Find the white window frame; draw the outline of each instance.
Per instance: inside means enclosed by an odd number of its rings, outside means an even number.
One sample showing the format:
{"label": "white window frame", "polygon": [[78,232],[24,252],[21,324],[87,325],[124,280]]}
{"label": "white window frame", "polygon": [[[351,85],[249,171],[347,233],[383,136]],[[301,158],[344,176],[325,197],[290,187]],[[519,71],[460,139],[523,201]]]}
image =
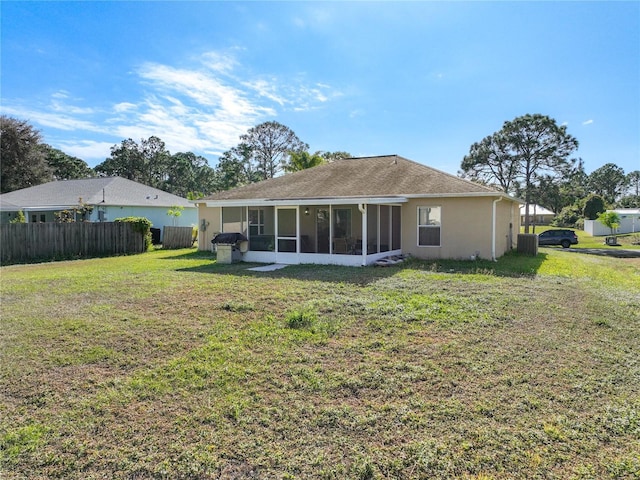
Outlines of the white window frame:
{"label": "white window frame", "polygon": [[[254,235],[264,235],[265,227],[265,215],[266,217],[265,209],[258,207],[259,208],[252,207],[248,207],[248,214],[249,232],[251,231],[251,227],[257,227],[257,233]],[[257,211],[258,218],[256,223],[251,223],[250,216],[251,211]]]}
{"label": "white window frame", "polygon": [[[437,247],[442,247],[442,207],[439,205],[422,205],[417,207],[417,246],[422,248]],[[433,229],[437,228],[439,233],[438,238],[438,245],[424,245],[420,243],[420,233],[423,228]],[[420,215],[421,209],[439,209],[439,215],[440,221],[436,224],[428,224],[422,225],[420,222]]]}

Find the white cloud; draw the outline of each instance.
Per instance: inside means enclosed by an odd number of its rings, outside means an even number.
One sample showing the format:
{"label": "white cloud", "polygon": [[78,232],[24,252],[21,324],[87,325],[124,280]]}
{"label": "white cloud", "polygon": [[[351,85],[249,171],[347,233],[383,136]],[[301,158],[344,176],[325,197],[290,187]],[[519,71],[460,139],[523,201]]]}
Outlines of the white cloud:
{"label": "white cloud", "polygon": [[582,125],[589,125],[594,123],[594,120],[590,119],[588,120],[587,120],[583,122],[582,121]]}
{"label": "white cloud", "polygon": [[89,160],[96,160],[100,163],[110,156],[111,148],[114,144],[113,142],[100,142],[87,140],[75,142],[67,141],[59,142],[57,147],[69,155],[84,159],[87,163],[92,164]]}
{"label": "white cloud", "polygon": [[[72,138],[54,133],[59,141],[55,147],[87,161],[91,159],[102,161],[110,155],[110,147],[129,137],[137,141],[154,135],[162,139],[171,152],[190,151],[199,154],[225,151],[237,144],[240,136],[253,126],[276,117],[279,109],[298,111],[315,109],[341,94],[325,83],[307,82],[304,75],[283,80],[272,74],[248,74],[232,52],[208,52],[196,58],[190,66],[178,68],[170,65],[148,62],[139,66],[134,72],[143,91],[142,97],[133,101],[119,98],[108,105],[86,107],[67,90],[59,90],[50,97],[48,103],[27,107],[11,107],[6,101],[2,113],[15,114],[47,129],[74,133]],[[102,141],[112,138],[112,142]]]}
{"label": "white cloud", "polygon": [[[83,130],[93,132],[98,132],[102,130],[93,123],[89,121],[76,118],[70,115],[60,113],[50,106],[40,109],[33,107],[27,107],[7,105],[3,106],[3,113],[9,114],[26,120],[40,126],[51,127],[59,130],[68,131]],[[54,110],[52,112],[46,110]]]}
{"label": "white cloud", "polygon": [[258,95],[266,98],[275,102],[281,106],[283,106],[286,102],[285,98],[277,94],[276,91],[275,81],[268,82],[267,80],[261,79],[245,82],[242,84],[255,91]]}
{"label": "white cloud", "polygon": [[119,113],[121,112],[125,112],[130,111],[138,107],[134,104],[129,102],[120,102],[122,103],[115,104],[113,108],[114,111]]}
{"label": "white cloud", "polygon": [[230,54],[226,54],[218,52],[205,52],[201,58],[201,63],[209,69],[221,73],[227,73],[233,70],[238,64],[237,60]]}

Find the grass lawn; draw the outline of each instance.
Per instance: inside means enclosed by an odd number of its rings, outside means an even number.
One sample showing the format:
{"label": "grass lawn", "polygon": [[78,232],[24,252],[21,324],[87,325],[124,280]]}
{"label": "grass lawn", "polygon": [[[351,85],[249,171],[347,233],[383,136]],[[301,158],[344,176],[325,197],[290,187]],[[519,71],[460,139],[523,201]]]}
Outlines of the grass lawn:
{"label": "grass lawn", "polygon": [[[606,236],[591,236],[582,230],[574,228],[543,226],[535,226],[535,233],[538,234],[542,233],[543,231],[555,229],[567,229],[575,231],[578,237],[578,245],[572,245],[571,248],[587,248],[610,249],[618,249],[622,248],[627,249],[640,250],[640,233],[620,234],[616,235],[619,246],[612,246],[606,245],[605,240]],[[524,227],[521,227],[521,233],[524,233]],[[531,229],[534,227],[530,227],[530,233],[534,233]]]}
{"label": "grass lawn", "polygon": [[140,255],[1,268],[0,395],[0,477],[4,479],[455,479],[640,479],[640,259],[616,259],[545,248],[536,258],[509,254],[498,262],[411,262],[387,268],[294,266],[268,273],[250,272],[247,264],[218,265],[207,252],[161,250]]}

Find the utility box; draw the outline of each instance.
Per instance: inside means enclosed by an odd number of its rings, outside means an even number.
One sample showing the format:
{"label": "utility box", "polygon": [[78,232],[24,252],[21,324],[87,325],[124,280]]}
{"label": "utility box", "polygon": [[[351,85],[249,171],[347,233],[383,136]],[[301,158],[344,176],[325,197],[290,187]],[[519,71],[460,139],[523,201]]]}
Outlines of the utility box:
{"label": "utility box", "polygon": [[538,253],[538,236],[535,234],[518,234],[517,239],[517,252],[529,255],[536,256]]}

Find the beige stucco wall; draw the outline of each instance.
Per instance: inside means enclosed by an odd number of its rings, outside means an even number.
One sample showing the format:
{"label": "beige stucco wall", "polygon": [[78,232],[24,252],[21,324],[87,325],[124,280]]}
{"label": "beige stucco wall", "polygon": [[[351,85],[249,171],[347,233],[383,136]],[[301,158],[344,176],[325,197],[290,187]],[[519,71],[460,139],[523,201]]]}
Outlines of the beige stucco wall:
{"label": "beige stucco wall", "polygon": [[[472,198],[445,198],[413,199],[402,205],[402,251],[421,259],[467,259],[479,252],[480,258],[492,259],[492,213],[494,197],[474,197]],[[515,247],[520,226],[519,203],[504,199],[496,204],[496,238],[495,254],[498,258]],[[418,247],[417,242],[417,206],[432,207],[441,207],[441,247]],[[216,234],[222,231],[220,207],[207,207],[203,204],[198,204],[199,222],[199,250],[211,251],[211,241]],[[301,229],[314,232],[313,221],[315,210],[308,217],[301,213]],[[351,206],[355,209],[353,227],[356,231],[360,229],[361,221],[357,211],[357,207]],[[202,220],[207,222],[206,231],[202,230]],[[274,220],[269,219],[269,225]]]}
{"label": "beige stucco wall", "polygon": [[[203,203],[198,205],[198,226],[199,230],[198,235],[198,249],[203,250],[210,251],[212,246],[211,241],[217,233],[221,232],[221,207],[208,207]],[[203,220],[205,221],[206,229],[203,231]]]}
{"label": "beige stucco wall", "polygon": [[[479,252],[480,258],[492,259],[492,213],[494,197],[475,197],[473,198],[437,198],[413,199],[403,205],[402,228],[402,251],[416,257],[426,259],[467,259]],[[495,254],[498,258],[511,249],[514,244],[519,227],[519,217],[518,204],[504,199],[496,204],[496,245]],[[441,245],[437,247],[418,246],[418,206],[427,207],[441,207]]]}

